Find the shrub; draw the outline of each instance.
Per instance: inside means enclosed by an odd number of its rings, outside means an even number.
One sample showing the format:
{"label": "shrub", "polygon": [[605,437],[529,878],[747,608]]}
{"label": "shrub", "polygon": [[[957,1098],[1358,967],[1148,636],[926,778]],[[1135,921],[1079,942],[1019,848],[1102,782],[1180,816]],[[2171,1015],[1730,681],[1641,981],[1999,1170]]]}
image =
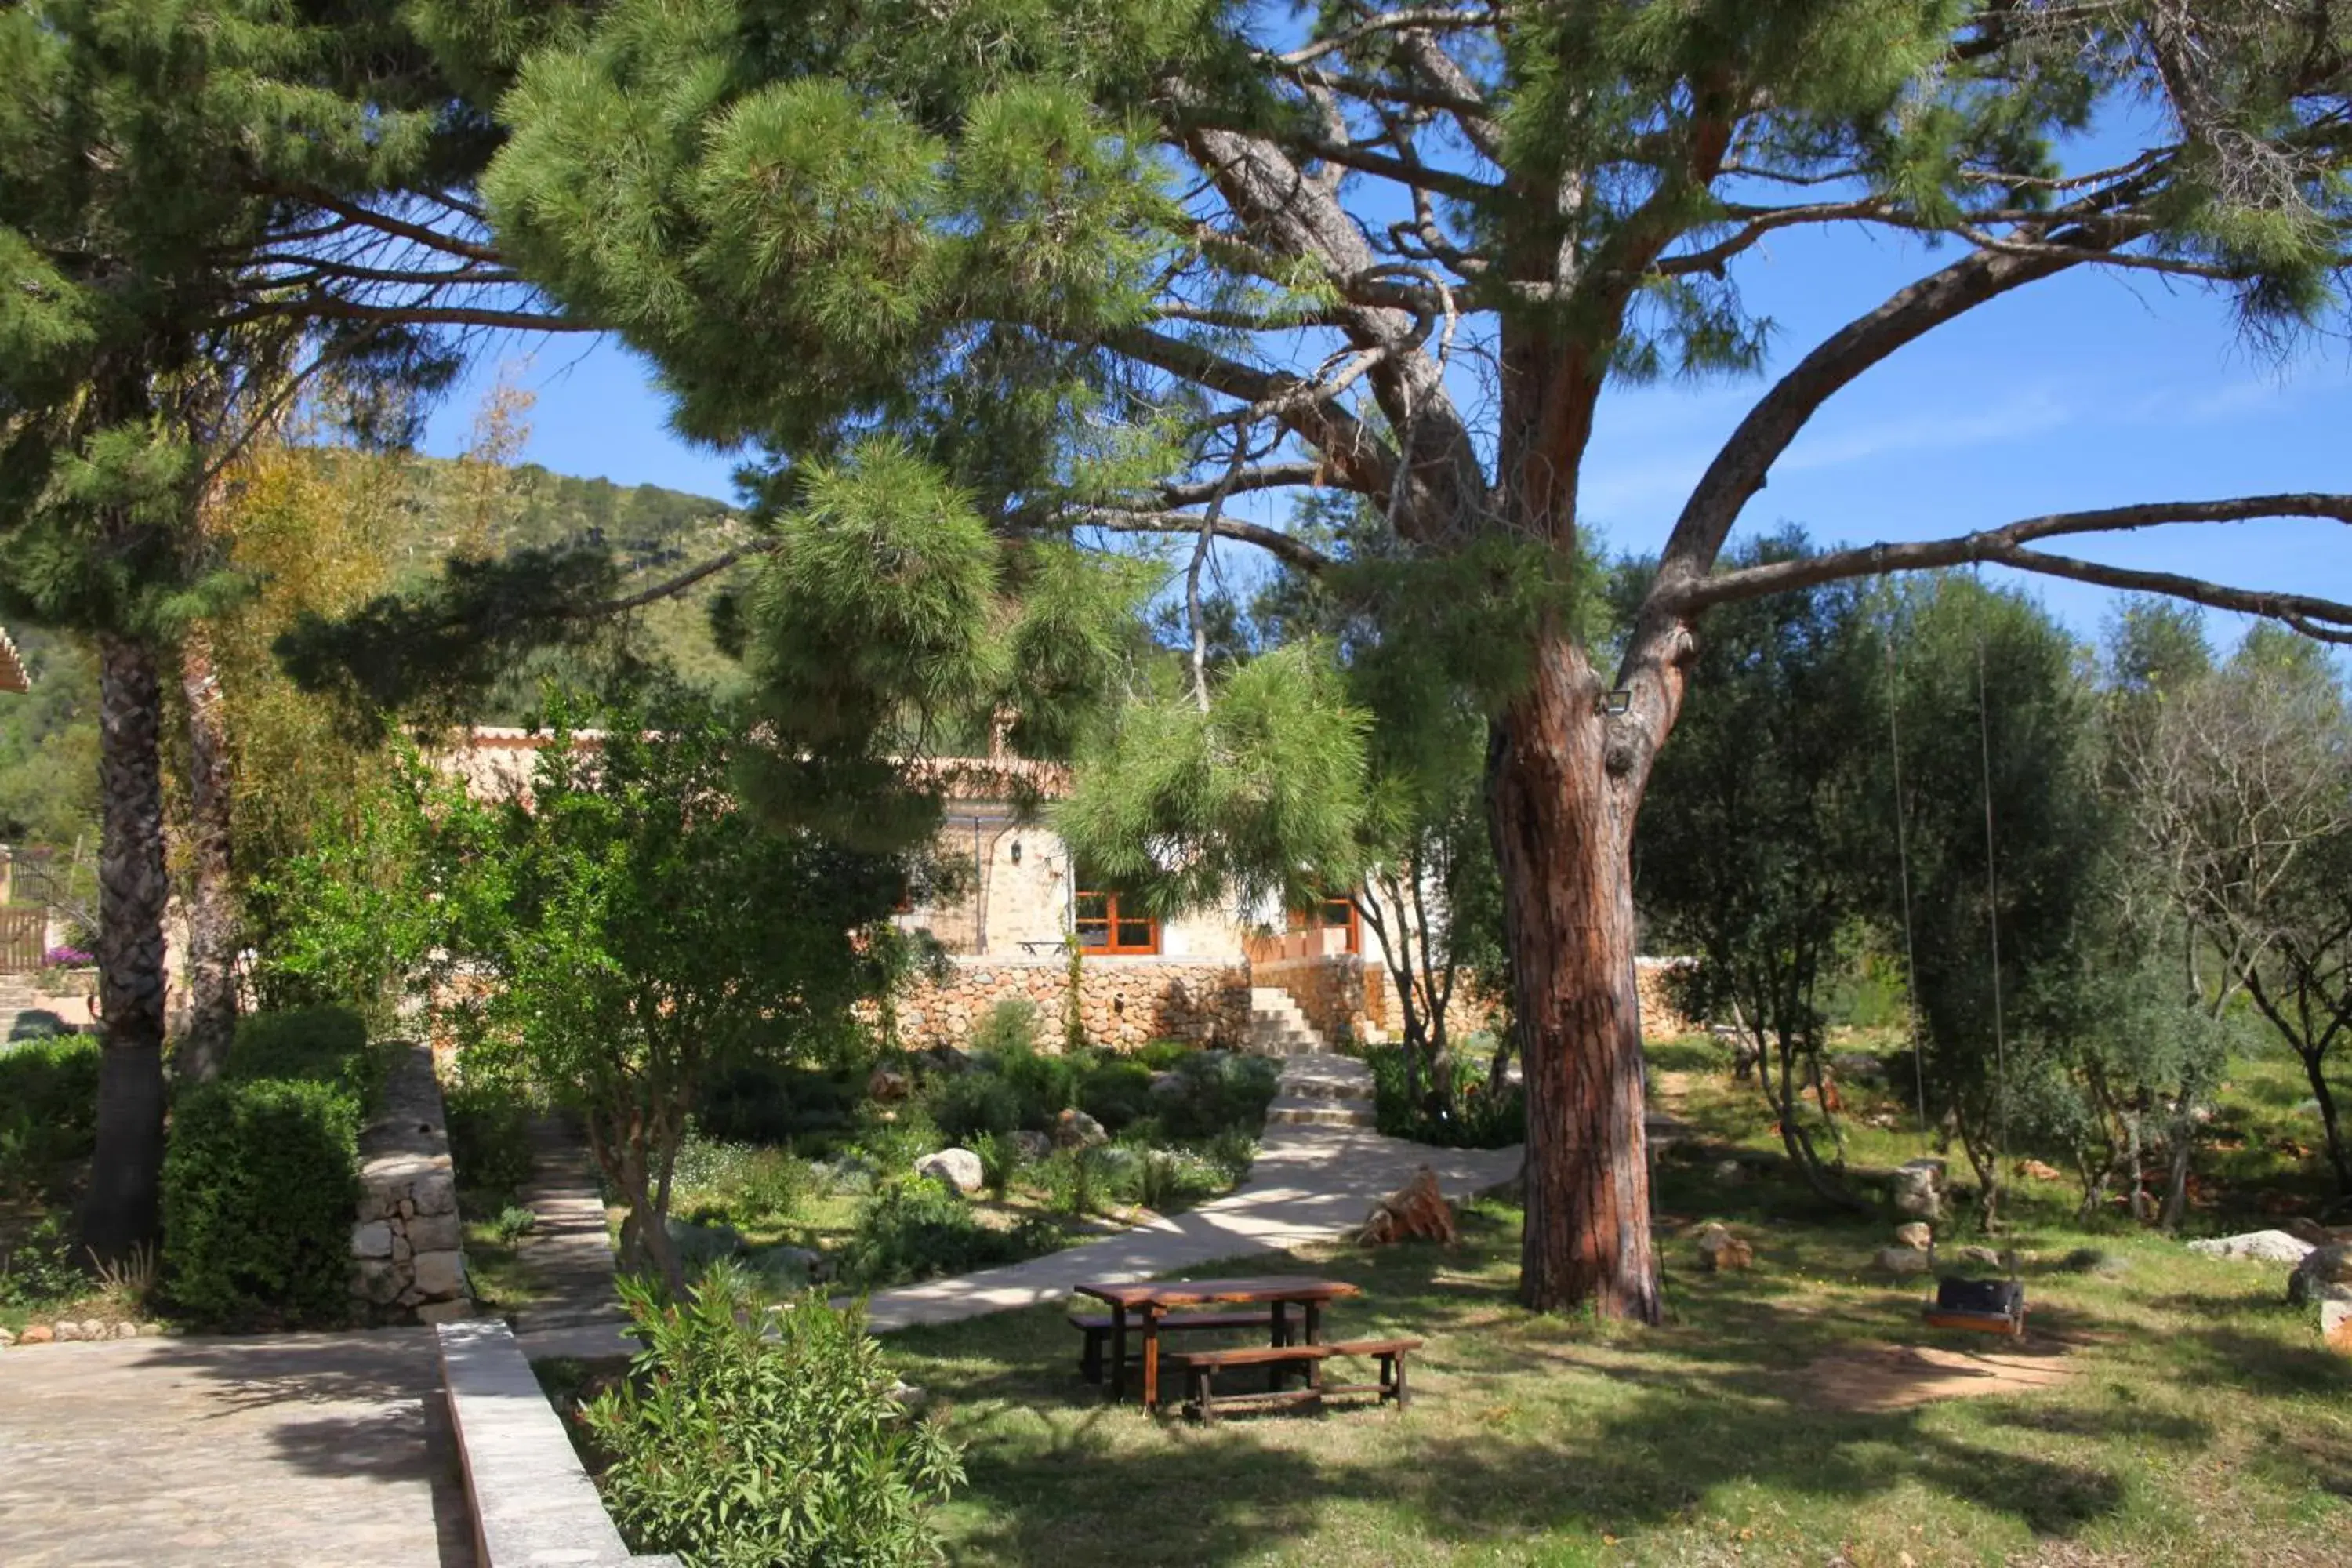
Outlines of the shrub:
{"label": "shrub", "polygon": [[491,1222],[492,1234],[499,1243],[510,1246],[535,1231],[539,1216],[530,1209],[510,1205],[502,1209]]}
{"label": "shrub", "polygon": [[530,1180],[533,1160],[530,1132],[531,1106],[521,1095],[503,1086],[467,1082],[445,1089],[445,1115],[456,1176],[460,1187],[478,1195],[481,1209],[506,1208]]}
{"label": "shrub", "polygon": [[0,1052],[0,1196],[31,1198],[51,1191],[63,1167],[89,1155],[94,1143],[100,1046],[93,1037],[69,1036],[20,1044]]}
{"label": "shrub", "polygon": [[992,1133],[983,1133],[971,1141],[970,1146],[981,1160],[982,1185],[992,1197],[1002,1200],[1025,1161],[1025,1155],[1020,1144],[1011,1137]]}
{"label": "shrub", "polygon": [[764,1316],[749,1276],[723,1263],[705,1272],[684,1307],[664,1303],[641,1283],[623,1281],[623,1297],[646,1348],[639,1377],[608,1391],[583,1408],[582,1421],[614,1459],[602,1480],[605,1499],[636,1552],[675,1552],[688,1563],[745,1568],[787,1568],[841,1563],[888,1568],[938,1561],[939,1546],[929,1509],[963,1479],[959,1453],[936,1426],[913,1420],[893,1396],[895,1380],[856,1310],[836,1310],[812,1294]]}
{"label": "shrub", "polygon": [[1151,1071],[1173,1070],[1181,1067],[1184,1061],[1200,1054],[1200,1047],[1184,1041],[1173,1040],[1161,1040],[1148,1043],[1134,1054],[1134,1059]]}
{"label": "shrub", "polygon": [[976,1068],[941,1079],[930,1099],[932,1115],[943,1134],[968,1144],[980,1135],[1008,1133],[1019,1126],[1022,1109],[1021,1094],[994,1071]]}
{"label": "shrub", "polygon": [[1077,1062],[1068,1056],[1045,1056],[1028,1049],[1010,1049],[996,1052],[991,1059],[994,1072],[1013,1090],[1018,1100],[1020,1127],[1045,1128],[1064,1110],[1076,1105],[1078,1079]]}
{"label": "shrub", "polygon": [[895,1180],[879,1184],[874,1195],[861,1206],[851,1238],[842,1254],[841,1275],[851,1286],[870,1290],[940,1275],[960,1274],[1020,1258],[1034,1249],[1028,1237],[982,1226],[963,1200],[934,1183]]}
{"label": "shrub", "polygon": [[373,1085],[366,1024],[358,1014],[341,1006],[321,1005],[252,1015],[239,1021],[226,1062],[225,1076],[243,1080],[302,1079],[342,1085],[364,1099]]}
{"label": "shrub", "polygon": [[1043,1166],[1044,1184],[1052,1211],[1074,1218],[1085,1218],[1102,1207],[1108,1195],[1108,1173],[1102,1151],[1091,1149],[1058,1150]]}
{"label": "shrub", "polygon": [[1212,1138],[1229,1130],[1253,1135],[1263,1123],[1266,1110],[1275,1094],[1279,1069],[1272,1059],[1253,1055],[1196,1052],[1181,1062],[1175,1069],[1184,1080],[1184,1093],[1167,1097],[1159,1111],[1169,1134],[1181,1138]]}
{"label": "shrub", "polygon": [[1078,1106],[1111,1131],[1121,1130],[1143,1116],[1150,1106],[1151,1070],[1137,1061],[1114,1058],[1093,1067],[1082,1079],[1078,1091]]}
{"label": "shrub", "polygon": [[357,1098],[341,1085],[296,1079],[224,1079],[186,1091],[175,1103],[163,1176],[163,1215],[170,1297],[191,1316],[227,1327],[333,1324],[348,1317],[352,1213],[359,1194],[356,1142],[362,1119]]}
{"label": "shrub", "polygon": [[970,1047],[974,1054],[1034,1053],[1039,1035],[1039,1015],[1034,1004],[1024,999],[1010,998],[998,1001],[974,1029]]}
{"label": "shrub", "polygon": [[1365,1058],[1374,1074],[1376,1122],[1379,1131],[1442,1148],[1500,1148],[1525,1140],[1525,1107],[1523,1089],[1513,1085],[1498,1094],[1489,1093],[1483,1079],[1484,1063],[1474,1058],[1460,1060],[1452,1102],[1434,1110],[1407,1102],[1402,1047],[1385,1044],[1369,1050]]}
{"label": "shrub", "polygon": [[0,1307],[36,1308],[79,1299],[89,1292],[91,1281],[75,1261],[77,1247],[64,1215],[53,1213],[47,1215],[12,1247],[0,1250]]}
{"label": "shrub", "polygon": [[1255,1135],[1236,1129],[1230,1129],[1210,1139],[1207,1158],[1222,1171],[1229,1182],[1238,1184],[1246,1178],[1255,1162],[1258,1149]]}
{"label": "shrub", "polygon": [[860,1121],[855,1141],[877,1170],[886,1174],[899,1174],[910,1170],[914,1163],[944,1146],[944,1141],[927,1110],[920,1102],[910,1100],[899,1106],[892,1120],[884,1120],[884,1112],[872,1111]]}
{"label": "shrub", "polygon": [[789,1148],[762,1147],[751,1151],[721,1189],[731,1215],[747,1224],[790,1218],[814,1192],[816,1179],[809,1165]]}
{"label": "shrub", "polygon": [[774,1145],[814,1132],[846,1131],[853,1123],[856,1089],[839,1075],[818,1069],[757,1060],[734,1062],[715,1071],[698,1097],[695,1120],[707,1134],[724,1141]]}

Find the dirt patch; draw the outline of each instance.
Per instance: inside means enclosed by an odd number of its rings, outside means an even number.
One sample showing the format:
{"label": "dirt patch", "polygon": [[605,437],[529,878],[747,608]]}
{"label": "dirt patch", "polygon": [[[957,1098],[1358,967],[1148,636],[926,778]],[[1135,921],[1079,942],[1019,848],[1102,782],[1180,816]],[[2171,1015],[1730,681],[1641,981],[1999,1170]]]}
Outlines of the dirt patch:
{"label": "dirt patch", "polygon": [[1801,1373],[1808,1402],[1842,1412],[1873,1413],[1904,1409],[1945,1399],[2013,1394],[2060,1385],[2078,1370],[2068,1362],[2065,1347],[2053,1345],[2045,1348],[1967,1352],[1921,1346],[1856,1347],[1821,1357]]}

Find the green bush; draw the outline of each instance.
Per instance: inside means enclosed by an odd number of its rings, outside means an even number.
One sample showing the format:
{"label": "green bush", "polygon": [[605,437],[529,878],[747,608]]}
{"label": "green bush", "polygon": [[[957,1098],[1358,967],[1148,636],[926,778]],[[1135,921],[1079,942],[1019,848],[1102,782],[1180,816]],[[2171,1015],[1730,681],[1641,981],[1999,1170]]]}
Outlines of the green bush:
{"label": "green bush", "polygon": [[1376,1125],[1380,1132],[1439,1147],[1458,1148],[1499,1148],[1525,1141],[1525,1105],[1523,1089],[1514,1085],[1499,1094],[1488,1094],[1484,1079],[1485,1062],[1477,1058],[1460,1058],[1451,1102],[1434,1110],[1409,1103],[1404,1093],[1404,1067],[1402,1047],[1392,1044],[1372,1047],[1364,1058],[1374,1074]]}
{"label": "green bush", "polygon": [[853,1125],[856,1089],[843,1075],[816,1068],[757,1060],[736,1062],[717,1070],[698,1096],[695,1115],[698,1125],[711,1137],[736,1142],[779,1144],[814,1133],[845,1131]]}
{"label": "green bush", "polygon": [[332,1324],[348,1319],[352,1215],[359,1194],[356,1143],[362,1117],[354,1093],[341,1085],[307,1080],[226,1079],[191,1089],[175,1102],[163,1176],[164,1258],[169,1297],[193,1318],[221,1326],[266,1327]]}
{"label": "green bush", "polygon": [[622,1295],[646,1347],[638,1377],[602,1394],[581,1412],[589,1432],[614,1458],[603,1479],[604,1496],[635,1551],[676,1552],[687,1563],[723,1568],[811,1568],[823,1563],[891,1568],[939,1561],[940,1548],[929,1509],[964,1479],[958,1452],[935,1425],[913,1420],[892,1395],[896,1381],[856,1310],[836,1310],[813,1294],[763,1316],[761,1293],[740,1268],[720,1263],[705,1273],[684,1307],[661,1303],[646,1286],[625,1279]]}
{"label": "green bush", "polygon": [[1155,1104],[1160,1119],[1171,1137],[1205,1140],[1231,1131],[1254,1135],[1263,1123],[1267,1106],[1275,1096],[1279,1069],[1271,1058],[1247,1054],[1194,1052],[1174,1068],[1183,1080],[1183,1094],[1166,1096]]}
{"label": "green bush", "polygon": [[999,1050],[981,1059],[983,1068],[992,1070],[1016,1095],[1019,1107],[1018,1126],[1038,1129],[1047,1128],[1059,1112],[1076,1104],[1079,1064],[1068,1056],[1046,1056],[1026,1048]]}
{"label": "green bush", "polygon": [[374,1079],[366,1025],[358,1014],[341,1006],[320,1005],[248,1016],[238,1022],[226,1063],[225,1076],[241,1080],[299,1079],[341,1084],[364,1099],[373,1089]]}
{"label": "green bush", "polygon": [[1008,1133],[1019,1127],[1023,1103],[1019,1092],[995,1071],[977,1068],[940,1079],[930,1098],[931,1113],[942,1133],[964,1144],[982,1135]]}
{"label": "green bush", "polygon": [[53,1190],[64,1168],[92,1152],[101,1047],[93,1037],[68,1036],[26,1042],[0,1052],[0,1196],[20,1199],[37,1198]]}
{"label": "green bush", "polygon": [[530,1135],[531,1105],[522,1095],[503,1086],[471,1082],[445,1089],[445,1114],[456,1178],[461,1189],[467,1191],[469,1205],[488,1213],[510,1205],[531,1177],[533,1155]]}
{"label": "green bush", "polygon": [[1010,998],[996,1002],[974,1030],[969,1046],[973,1054],[998,1055],[1009,1053],[1034,1053],[1039,1037],[1039,1013],[1034,1005],[1027,1000]]}
{"label": "green bush", "polygon": [[983,1188],[994,1198],[1001,1202],[1025,1162],[1025,1155],[1019,1142],[1010,1137],[994,1133],[983,1133],[971,1141],[970,1146],[981,1161]]}
{"label": "green bush", "polygon": [[1145,1115],[1151,1106],[1151,1069],[1132,1059],[1115,1058],[1100,1061],[1084,1073],[1076,1098],[1080,1109],[1099,1121],[1108,1131],[1117,1131]]}
{"label": "green bush", "polygon": [[850,1241],[842,1252],[841,1276],[852,1287],[869,1290],[942,1275],[954,1275],[1016,1260],[1040,1250],[1038,1237],[994,1229],[981,1224],[964,1200],[934,1183],[895,1180],[883,1184],[860,1208]]}
{"label": "green bush", "polygon": [[1148,1043],[1134,1054],[1134,1059],[1151,1071],[1175,1070],[1187,1059],[1199,1054],[1201,1047],[1181,1040],[1160,1040]]}
{"label": "green bush", "polygon": [[11,1247],[0,1247],[0,1307],[36,1308],[75,1300],[89,1294],[91,1279],[76,1262],[78,1247],[64,1215],[52,1212],[45,1215]]}

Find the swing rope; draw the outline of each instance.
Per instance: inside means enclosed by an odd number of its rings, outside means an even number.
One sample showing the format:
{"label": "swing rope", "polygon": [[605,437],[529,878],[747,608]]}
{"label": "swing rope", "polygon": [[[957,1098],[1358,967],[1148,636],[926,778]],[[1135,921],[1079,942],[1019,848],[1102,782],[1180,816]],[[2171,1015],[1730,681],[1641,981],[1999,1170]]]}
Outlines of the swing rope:
{"label": "swing rope", "polygon": [[1925,1091],[1924,1053],[1918,1024],[1917,975],[1907,842],[1907,816],[1903,782],[1899,722],[1901,692],[1899,670],[1892,637],[1892,608],[1881,631],[1888,677],[1888,720],[1898,848],[1898,869],[1906,967],[1906,1016],[1913,1058],[1918,1128],[1923,1143],[1928,1134]]}
{"label": "swing rope", "polygon": [[1981,622],[1983,605],[1979,596],[1976,652],[1979,721],[1981,784],[1987,860],[1988,919],[1996,1061],[1997,1161],[1989,1201],[1998,1193],[2002,1167],[2009,1159],[2009,1109],[2007,1092],[2004,1005],[2000,963],[1997,847],[1990,761],[1985,645]]}

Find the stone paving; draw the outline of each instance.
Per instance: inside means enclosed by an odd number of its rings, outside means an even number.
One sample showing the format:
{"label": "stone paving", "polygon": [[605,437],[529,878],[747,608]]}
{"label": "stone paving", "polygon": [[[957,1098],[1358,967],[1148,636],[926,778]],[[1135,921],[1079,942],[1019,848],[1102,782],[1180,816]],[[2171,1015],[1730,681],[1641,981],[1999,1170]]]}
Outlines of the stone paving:
{"label": "stone paving", "polygon": [[1492,1151],[1440,1150],[1352,1127],[1269,1126],[1249,1178],[1236,1193],[1180,1215],[1165,1216],[1110,1237],[1014,1265],[877,1293],[868,1300],[869,1325],[878,1332],[920,1324],[943,1322],[1063,1300],[1080,1280],[1150,1279],[1196,1264],[1333,1239],[1363,1223],[1375,1201],[1397,1190],[1423,1163],[1432,1166],[1445,1194],[1457,1200],[1515,1180],[1523,1163],[1519,1146]]}
{"label": "stone paving", "polygon": [[541,1293],[532,1306],[513,1315],[517,1342],[530,1358],[634,1355],[641,1347],[620,1332],[625,1320],[614,1289],[615,1264],[597,1173],[578,1135],[556,1117],[543,1117],[532,1124],[533,1177],[520,1201],[538,1217],[537,1225],[518,1248],[518,1259],[532,1272]]}
{"label": "stone paving", "polygon": [[373,1568],[456,1568],[472,1563],[471,1533],[454,1443],[445,1420],[433,1331],[409,1327],[361,1333],[228,1339],[177,1338],[56,1345],[0,1352],[0,1562],[12,1568],[300,1568],[366,1564]]}

